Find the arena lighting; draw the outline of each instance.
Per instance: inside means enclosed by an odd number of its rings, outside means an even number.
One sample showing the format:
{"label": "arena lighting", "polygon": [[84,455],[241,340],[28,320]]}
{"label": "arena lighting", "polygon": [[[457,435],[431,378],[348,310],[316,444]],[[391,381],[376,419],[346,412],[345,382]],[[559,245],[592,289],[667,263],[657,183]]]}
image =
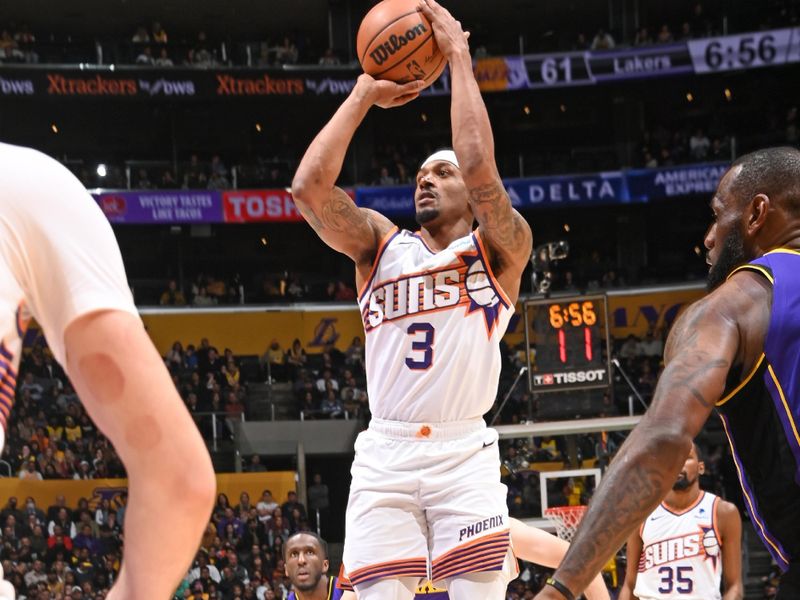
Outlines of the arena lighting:
{"label": "arena lighting", "polygon": [[423,122],[427,122],[428,118],[426,113],[422,113],[421,115],[421,119]]}
{"label": "arena lighting", "polygon": [[107,170],[106,165],[101,163],[97,167],[96,172],[98,176],[102,178],[106,177],[107,173]]}
{"label": "arena lighting", "polygon": [[54,123],[51,124],[51,129],[54,134],[58,134],[59,132],[59,130],[56,124]]}
{"label": "arena lighting", "polygon": [[527,105],[525,105],[523,109],[523,111],[526,115],[530,115],[531,113],[531,108]]}
{"label": "arena lighting", "polygon": [[732,99],[732,93],[730,89],[729,88],[725,88],[724,92],[725,98],[729,101],[733,100]]}
{"label": "arena lighting", "polygon": [[689,91],[686,95],[686,98],[689,103],[690,103],[694,101],[694,97],[692,93],[690,92]]}
{"label": "arena lighting", "polygon": [[262,127],[261,123],[256,123],[255,126],[255,128],[257,132],[261,132],[262,131]]}

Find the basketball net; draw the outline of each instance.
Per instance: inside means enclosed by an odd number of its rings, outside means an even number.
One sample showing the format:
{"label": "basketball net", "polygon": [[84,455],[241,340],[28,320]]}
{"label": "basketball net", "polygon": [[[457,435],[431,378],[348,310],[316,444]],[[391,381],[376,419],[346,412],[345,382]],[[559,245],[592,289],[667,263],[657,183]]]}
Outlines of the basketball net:
{"label": "basketball net", "polygon": [[557,536],[562,539],[571,542],[579,524],[588,506],[580,505],[578,506],[571,506],[553,507],[549,508],[544,511],[544,516],[550,520],[555,525]]}

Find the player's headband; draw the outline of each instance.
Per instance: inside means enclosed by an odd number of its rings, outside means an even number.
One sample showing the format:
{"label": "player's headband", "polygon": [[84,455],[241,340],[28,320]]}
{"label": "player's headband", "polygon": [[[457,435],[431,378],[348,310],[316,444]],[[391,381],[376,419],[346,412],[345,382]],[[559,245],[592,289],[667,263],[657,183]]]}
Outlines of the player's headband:
{"label": "player's headband", "polygon": [[438,161],[445,161],[450,163],[459,168],[459,164],[455,152],[452,150],[440,150],[434,153],[424,160],[420,167],[420,169],[433,162]]}

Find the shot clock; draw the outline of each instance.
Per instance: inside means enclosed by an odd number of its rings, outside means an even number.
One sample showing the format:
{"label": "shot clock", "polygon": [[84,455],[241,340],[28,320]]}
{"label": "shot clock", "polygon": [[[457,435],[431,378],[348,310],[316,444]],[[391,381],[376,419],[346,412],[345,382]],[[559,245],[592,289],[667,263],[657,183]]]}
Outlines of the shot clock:
{"label": "shot clock", "polygon": [[569,296],[527,300],[524,304],[524,317],[526,324],[526,343],[531,347],[535,347],[535,353],[529,351],[529,388],[536,393],[605,387],[609,385],[610,368],[608,346],[609,342],[607,300],[605,295]]}

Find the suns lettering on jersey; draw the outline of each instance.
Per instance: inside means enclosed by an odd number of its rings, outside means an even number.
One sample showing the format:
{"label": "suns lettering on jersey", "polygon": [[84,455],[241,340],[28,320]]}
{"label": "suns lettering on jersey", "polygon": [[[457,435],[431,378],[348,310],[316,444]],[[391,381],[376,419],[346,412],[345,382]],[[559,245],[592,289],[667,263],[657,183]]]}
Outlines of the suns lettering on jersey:
{"label": "suns lettering on jersey", "polygon": [[375,283],[372,287],[361,316],[367,333],[386,323],[411,316],[417,316],[432,312],[465,307],[465,316],[480,310],[484,317],[488,336],[490,338],[499,319],[500,308],[507,305],[495,288],[477,250],[457,254],[457,262],[430,272],[408,274],[398,278]]}
{"label": "suns lettering on jersey", "polygon": [[[694,557],[703,557],[712,561],[715,567],[718,554],[715,550],[719,547],[716,539],[714,529],[710,527],[701,527],[698,531],[682,536],[655,542],[646,546],[642,551],[637,571],[641,572],[673,562]],[[713,544],[709,538],[714,537]]]}

